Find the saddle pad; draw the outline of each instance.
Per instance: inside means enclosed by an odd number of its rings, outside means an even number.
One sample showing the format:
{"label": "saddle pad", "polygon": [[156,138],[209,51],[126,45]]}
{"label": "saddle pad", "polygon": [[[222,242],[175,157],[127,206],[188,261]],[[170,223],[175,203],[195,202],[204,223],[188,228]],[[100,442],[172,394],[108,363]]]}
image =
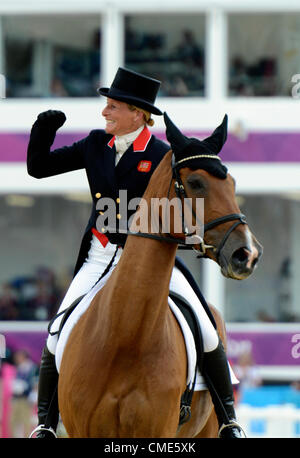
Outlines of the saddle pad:
{"label": "saddle pad", "polygon": [[[187,355],[188,365],[187,382],[187,386],[190,387],[193,382],[195,374],[195,369],[197,357],[196,347],[194,337],[188,324],[184,316],[173,300],[169,296],[168,300],[169,306],[176,318],[181,328],[184,337]],[[207,389],[204,379],[200,372],[198,368],[196,368],[196,378],[194,391],[201,391]],[[239,382],[234,373],[232,369],[230,364],[228,363],[231,380],[232,384],[238,384]]]}
{"label": "saddle pad", "polygon": [[[104,285],[112,273],[108,273],[103,280],[98,283],[83,297],[69,317],[62,329],[56,348],[56,364],[58,372],[59,372],[64,349],[71,331],[79,319],[88,308],[96,294]],[[193,382],[195,373],[197,356],[196,352],[196,348],[193,335],[187,322],[184,316],[173,300],[169,297],[169,306],[180,326],[184,337],[186,349],[188,365],[187,378],[187,386],[190,386]],[[199,391],[207,389],[203,378],[198,369],[197,368],[195,386],[194,390]],[[233,384],[239,383],[234,374],[229,363],[229,367],[231,375],[231,379]]]}

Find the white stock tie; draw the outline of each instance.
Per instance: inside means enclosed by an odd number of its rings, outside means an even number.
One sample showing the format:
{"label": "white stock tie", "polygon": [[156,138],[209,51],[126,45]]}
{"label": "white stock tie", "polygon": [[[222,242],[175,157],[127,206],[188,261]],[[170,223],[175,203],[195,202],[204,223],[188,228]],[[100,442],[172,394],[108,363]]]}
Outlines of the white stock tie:
{"label": "white stock tie", "polygon": [[120,136],[115,136],[115,140],[116,156],[116,160],[115,164],[116,166],[122,156],[129,147],[139,135],[141,133],[144,128],[144,126],[139,127],[136,131]]}

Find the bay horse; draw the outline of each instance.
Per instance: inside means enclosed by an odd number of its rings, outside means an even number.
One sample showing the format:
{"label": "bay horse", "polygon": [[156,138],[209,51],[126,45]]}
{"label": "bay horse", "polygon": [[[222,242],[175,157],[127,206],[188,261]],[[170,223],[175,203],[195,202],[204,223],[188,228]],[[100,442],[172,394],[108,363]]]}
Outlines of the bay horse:
{"label": "bay horse", "polygon": [[[178,245],[185,243],[187,231],[184,226],[179,234],[171,224],[170,234],[151,234],[149,222],[149,233],[143,234],[130,231],[121,258],[103,287],[96,295],[71,332],[61,361],[58,392],[61,417],[69,437],[73,438],[202,437],[217,437],[218,427],[209,392],[200,390],[194,393],[190,420],[179,428],[179,414],[181,397],[186,388],[187,358],[185,344],[181,329],[168,305],[169,285]],[[193,221],[197,221],[198,217],[195,213],[197,197],[204,198],[204,239],[198,238],[193,247],[201,254],[214,260],[220,265],[223,275],[242,280],[251,274],[261,253],[261,247],[251,232],[236,202],[234,181],[217,156],[226,139],[227,117],[208,139],[202,141],[185,138],[165,113],[167,136],[172,148],[165,156],[153,174],[143,197],[145,212],[141,217],[151,216],[151,198],[190,198],[192,203]],[[219,313],[212,307],[220,336],[226,342],[225,325]],[[130,229],[138,222],[135,218]]]}

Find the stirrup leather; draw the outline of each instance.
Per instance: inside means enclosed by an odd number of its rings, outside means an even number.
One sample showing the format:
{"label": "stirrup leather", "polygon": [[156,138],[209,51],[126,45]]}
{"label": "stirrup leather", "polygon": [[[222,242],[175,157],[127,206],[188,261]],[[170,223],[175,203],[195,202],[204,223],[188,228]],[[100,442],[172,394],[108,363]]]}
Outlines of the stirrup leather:
{"label": "stirrup leather", "polygon": [[42,424],[40,425],[39,425],[33,430],[29,436],[29,438],[32,438],[34,434],[40,431],[47,431],[53,434],[56,439],[57,437],[57,436],[53,428],[51,427],[44,427],[46,426]]}
{"label": "stirrup leather", "polygon": [[239,429],[242,434],[243,434],[244,438],[246,438],[246,435],[243,429],[236,421],[232,420],[230,420],[230,422],[226,424],[223,424],[220,428],[218,432],[218,437],[220,437],[222,431],[226,428],[231,428],[235,427]]}

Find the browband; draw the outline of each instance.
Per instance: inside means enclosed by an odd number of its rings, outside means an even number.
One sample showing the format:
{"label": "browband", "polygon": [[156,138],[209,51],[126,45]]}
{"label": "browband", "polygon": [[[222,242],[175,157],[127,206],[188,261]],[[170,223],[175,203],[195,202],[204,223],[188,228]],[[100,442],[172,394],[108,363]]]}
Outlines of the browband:
{"label": "browband", "polygon": [[204,155],[197,155],[184,158],[175,163],[174,166],[176,166],[181,163],[185,161],[197,159],[206,158],[212,159],[216,159],[220,161],[221,161],[220,157],[219,157],[216,155],[212,155],[206,154],[208,155],[202,154]]}

